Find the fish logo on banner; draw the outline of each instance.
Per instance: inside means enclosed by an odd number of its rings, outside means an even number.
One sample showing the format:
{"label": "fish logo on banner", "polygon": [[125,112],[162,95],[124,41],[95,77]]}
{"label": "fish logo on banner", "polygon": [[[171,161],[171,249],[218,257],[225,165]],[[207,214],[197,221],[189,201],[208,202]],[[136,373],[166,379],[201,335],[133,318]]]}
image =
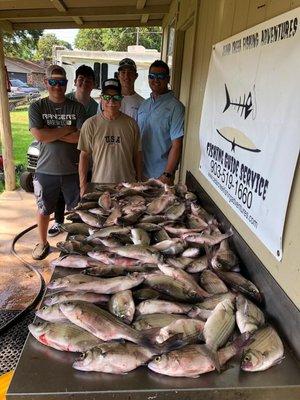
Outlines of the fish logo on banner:
{"label": "fish logo on banner", "polygon": [[[231,106],[246,120],[252,113],[252,119],[255,119],[256,115],[256,105],[255,90],[255,86],[253,86],[253,92],[249,91],[248,96],[244,93],[244,95],[239,97],[240,100],[232,101],[226,83],[225,86],[226,103],[224,108],[223,113],[227,111]],[[261,150],[257,148],[255,144],[248,138],[246,134],[239,130],[235,128],[229,127],[224,127],[219,129],[216,129],[218,134],[232,145],[231,149],[234,153],[236,147],[252,152],[260,152]]]}

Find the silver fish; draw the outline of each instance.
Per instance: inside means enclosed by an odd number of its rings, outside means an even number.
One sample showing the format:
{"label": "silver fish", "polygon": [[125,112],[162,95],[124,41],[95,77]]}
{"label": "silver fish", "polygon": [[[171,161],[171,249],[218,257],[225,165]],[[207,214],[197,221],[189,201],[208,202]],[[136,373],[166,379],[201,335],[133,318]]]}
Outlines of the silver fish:
{"label": "silver fish", "polygon": [[193,341],[198,341],[202,334],[205,324],[205,322],[198,319],[184,318],[186,319],[179,319],[170,323],[170,324],[160,329],[158,334],[156,334],[155,339],[157,343],[163,343],[171,337],[178,334],[181,334],[183,340],[188,339],[188,338]]}
{"label": "silver fish", "polygon": [[169,193],[167,193],[154,200],[149,204],[147,208],[147,212],[150,214],[154,214],[154,215],[162,213],[170,204],[172,204],[175,199],[175,197],[173,194]]}
{"label": "silver fish", "polygon": [[133,300],[132,293],[130,290],[123,290],[125,291],[120,291],[113,295],[110,300],[109,303],[109,311],[120,319],[127,324],[131,324],[132,321],[134,316],[135,310],[135,305]]}
{"label": "silver fish", "polygon": [[89,302],[96,304],[103,304],[107,303],[109,299],[108,295],[101,294],[90,292],[57,292],[52,294],[45,297],[44,300],[44,304],[48,306],[67,301],[76,300],[84,301]]}
{"label": "silver fish", "polygon": [[263,312],[254,304],[250,300],[239,294],[236,299],[236,309],[237,307],[236,316],[236,321],[238,326],[241,333],[247,332],[251,332],[257,330],[261,326],[265,324],[265,318]]}
{"label": "silver fish", "polygon": [[111,197],[109,192],[107,191],[100,196],[100,197],[98,202],[99,206],[105,210],[110,210],[112,203]]}
{"label": "silver fish", "polygon": [[83,352],[88,350],[101,343],[101,340],[96,337],[85,330],[79,327],[69,323],[55,323],[45,322],[43,323],[31,323],[28,328],[32,335],[41,343],[45,345],[61,351],[78,352]]}
{"label": "silver fish", "polygon": [[135,245],[139,245],[148,246],[150,243],[150,238],[146,231],[140,228],[133,228],[135,229],[131,229],[131,236],[132,240]]}
{"label": "silver fish", "polygon": [[110,215],[108,217],[103,225],[105,227],[116,225],[119,217],[123,216],[122,215],[121,209],[119,207],[115,207],[112,211]]}
{"label": "silver fish", "polygon": [[88,282],[92,282],[95,278],[86,275],[80,274],[73,274],[61,278],[57,278],[51,281],[48,285],[48,289],[62,289],[67,287],[72,284],[78,285],[79,284]]}
{"label": "silver fish", "polygon": [[83,222],[93,227],[101,228],[103,225],[104,220],[86,211],[82,211],[78,210],[77,213],[79,215]]}
{"label": "silver fish", "polygon": [[89,225],[85,223],[80,222],[76,223],[75,222],[71,223],[66,223],[61,225],[62,229],[66,232],[70,233],[71,234],[79,234],[88,235],[89,233]]}
{"label": "silver fish", "polygon": [[65,255],[60,257],[59,257],[51,261],[51,265],[54,266],[58,266],[68,268],[74,268],[83,269],[88,267],[88,262],[91,258],[83,255]]}
{"label": "silver fish", "polygon": [[167,255],[177,255],[183,252],[186,247],[186,244],[182,240],[178,238],[174,238],[174,239],[165,240],[156,244],[155,244],[151,247],[161,252],[162,254]]}
{"label": "silver fish", "polygon": [[74,301],[69,302],[60,303],[60,309],[70,321],[86,330],[102,340],[107,341],[123,339],[136,343],[143,343],[143,335],[129,326],[119,320],[119,319],[108,312],[90,303]]}
{"label": "silver fish", "polygon": [[204,270],[201,275],[200,278],[200,283],[201,285],[208,293],[213,294],[219,294],[226,293],[228,290],[226,285],[225,284],[216,274],[209,270]]}
{"label": "silver fish", "polygon": [[110,250],[111,252],[119,255],[119,256],[136,259],[144,263],[157,263],[161,258],[161,257],[157,250],[153,249],[153,247],[147,247],[139,245],[131,245],[127,246],[123,246],[118,248],[111,248]]}
{"label": "silver fish", "polygon": [[48,306],[44,306],[36,311],[36,316],[46,321],[53,322],[63,322],[67,320],[63,313],[61,312],[59,308],[59,304],[53,304],[55,305]]}
{"label": "silver fish", "polygon": [[154,314],[158,313],[173,314],[187,314],[190,310],[192,306],[191,305],[173,302],[161,300],[146,300],[142,302],[136,307],[136,309],[137,315],[146,314]]}
{"label": "silver fish", "polygon": [[174,221],[182,217],[186,209],[185,210],[185,205],[184,203],[180,203],[172,206],[165,210],[165,214],[166,218],[170,220],[174,220]]}
{"label": "silver fish", "polygon": [[219,269],[227,271],[232,269],[232,268],[238,264],[238,259],[234,252],[229,248],[229,245],[227,240],[223,240],[220,244],[219,248],[214,255],[211,260],[211,264],[213,269]]}
{"label": "silver fish", "polygon": [[196,273],[201,272],[208,268],[209,264],[209,262],[207,256],[208,255],[204,255],[195,260],[191,260],[193,261],[187,266],[186,271],[190,273]]}
{"label": "silver fish", "polygon": [[260,371],[266,370],[274,365],[279,364],[284,358],[284,349],[283,344],[279,336],[273,327],[269,326],[266,326],[254,332],[251,338],[253,342],[246,348],[242,358],[241,365],[241,369],[245,371],[251,372]]}
{"label": "silver fish", "polygon": [[183,315],[171,314],[164,314],[159,313],[155,314],[152,314],[142,315],[138,317],[137,318],[133,323],[132,325],[136,330],[140,331],[147,330],[155,328],[161,328],[168,325],[172,322],[179,319],[183,319],[184,317]]}
{"label": "silver fish", "polygon": [[153,354],[149,349],[132,343],[116,343],[113,342],[109,343],[105,343],[87,351],[81,358],[73,363],[73,368],[84,371],[94,371],[115,374],[125,374],[147,363],[152,358]]}

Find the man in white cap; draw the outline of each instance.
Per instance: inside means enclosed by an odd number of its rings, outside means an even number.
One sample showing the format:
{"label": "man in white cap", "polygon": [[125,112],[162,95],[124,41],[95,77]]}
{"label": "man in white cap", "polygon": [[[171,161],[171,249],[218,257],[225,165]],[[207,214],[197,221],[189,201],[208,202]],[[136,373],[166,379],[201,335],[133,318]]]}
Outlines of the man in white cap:
{"label": "man in white cap", "polygon": [[102,112],[86,120],[82,127],[78,144],[78,148],[81,152],[79,166],[80,188],[80,194],[83,195],[87,188],[87,174],[90,154],[92,157],[93,163],[92,178],[91,183],[118,183],[123,181],[132,182],[141,180],[141,145],[138,125],[134,119],[123,113],[120,110],[122,98],[120,81],[113,79],[107,79],[102,83],[101,106]]}
{"label": "man in white cap", "polygon": [[136,93],[134,88],[135,82],[138,76],[136,65],[133,59],[127,58],[123,58],[119,63],[118,74],[118,78],[121,84],[123,98],[122,101],[120,111],[128,115],[137,121],[137,112],[140,105],[145,99],[137,93]]}
{"label": "man in white cap", "polygon": [[46,72],[45,85],[48,91],[49,96],[39,100],[29,106],[29,127],[32,134],[40,143],[40,154],[34,179],[34,190],[37,200],[38,210],[37,219],[39,240],[32,253],[32,257],[37,260],[43,259],[48,255],[50,248],[47,238],[47,232],[50,216],[55,210],[60,192],[62,192],[67,206],[69,210],[76,206],[79,200],[79,189],[78,168],[79,154],[77,148],[77,144],[79,136],[79,131],[86,117],[83,105],[65,97],[67,82],[65,69],[57,65],[51,65]]}

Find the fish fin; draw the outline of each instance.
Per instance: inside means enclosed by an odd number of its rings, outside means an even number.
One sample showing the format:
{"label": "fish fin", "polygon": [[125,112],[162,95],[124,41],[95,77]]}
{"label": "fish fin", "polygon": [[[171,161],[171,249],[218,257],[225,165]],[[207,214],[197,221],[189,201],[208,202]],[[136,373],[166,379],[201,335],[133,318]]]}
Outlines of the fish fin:
{"label": "fish fin", "polygon": [[218,372],[221,372],[221,368],[217,351],[214,350],[209,347],[210,346],[205,345],[204,348],[207,355],[212,362]]}
{"label": "fish fin", "polygon": [[254,342],[253,335],[249,332],[244,332],[244,333],[238,336],[232,343],[237,352],[237,354],[240,354],[244,348],[245,347],[249,345]]}
{"label": "fish fin", "polygon": [[276,365],[280,364],[285,358],[285,356],[283,356],[274,361],[273,366]]}

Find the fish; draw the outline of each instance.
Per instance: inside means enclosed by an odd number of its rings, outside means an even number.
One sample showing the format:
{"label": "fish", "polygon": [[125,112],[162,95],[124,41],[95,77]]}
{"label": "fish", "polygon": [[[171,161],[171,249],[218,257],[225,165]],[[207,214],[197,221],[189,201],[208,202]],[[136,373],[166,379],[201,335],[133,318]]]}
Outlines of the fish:
{"label": "fish", "polygon": [[101,343],[101,340],[96,337],[85,330],[73,324],[56,322],[56,323],[47,322],[39,323],[34,322],[29,325],[28,328],[31,334],[41,343],[45,345],[61,351],[76,352],[84,352]]}
{"label": "fish", "polygon": [[233,301],[229,299],[225,299],[215,307],[211,315],[207,320],[204,327],[203,334],[205,341],[207,347],[214,352],[215,352],[226,343],[231,334],[233,333],[235,325],[235,320],[234,305]]}
{"label": "fish", "polygon": [[154,213],[154,215],[162,213],[170,204],[172,204],[175,199],[175,197],[173,194],[169,193],[165,194],[154,200],[148,205],[147,209],[147,213],[153,215]]}
{"label": "fish", "polygon": [[[148,368],[157,373],[174,377],[182,377],[197,378],[202,374],[210,372],[215,370],[215,365],[206,346],[202,344],[190,344],[180,349],[171,351],[171,352],[156,357],[148,363]],[[241,351],[245,345],[249,342],[249,336],[242,335],[235,340],[235,341],[218,351],[218,358],[221,366],[225,365],[226,362]]]}
{"label": "fish", "polygon": [[241,333],[248,332],[252,332],[256,330],[265,324],[265,318],[264,314],[257,306],[240,294],[236,298],[236,321],[239,329]]}
{"label": "fish", "polygon": [[57,278],[51,281],[48,285],[48,289],[63,289],[67,287],[72,284],[77,285],[88,282],[93,282],[94,278],[86,275],[80,274],[72,274],[61,278]]}
{"label": "fish", "polygon": [[149,314],[163,313],[168,314],[187,314],[191,309],[192,305],[162,300],[145,300],[140,303],[136,308],[136,315]]}
{"label": "fish", "polygon": [[94,335],[104,341],[123,339],[139,344],[143,343],[144,336],[139,332],[129,326],[107,311],[90,303],[75,301],[67,301],[69,302],[60,303],[60,308],[64,315],[74,324],[81,327]]}
{"label": "fish", "polygon": [[172,322],[168,325],[160,329],[158,333],[155,336],[155,341],[160,344],[166,341],[171,337],[175,335],[181,334],[182,340],[188,339],[192,341],[197,341],[201,339],[202,334],[205,324],[205,322],[198,319],[185,318],[183,319],[178,319]]}
{"label": "fish", "polygon": [[83,255],[77,255],[71,254],[69,255],[65,255],[57,258],[51,261],[51,266],[58,266],[62,267],[69,268],[83,269],[88,267],[88,262],[91,258]]}
{"label": "fish", "polygon": [[49,306],[52,305],[63,302],[71,300],[79,300],[89,302],[96,304],[103,304],[107,303],[110,297],[107,295],[90,292],[68,292],[60,291],[62,292],[57,292],[47,296],[45,296],[44,300],[44,304]]}
{"label": "fish", "polygon": [[153,274],[152,276],[145,277],[144,284],[149,286],[160,292],[169,296],[172,298],[180,301],[189,302],[189,301],[194,302],[201,299],[202,297],[199,298],[194,290],[187,290],[184,284],[170,277],[171,276]]}
{"label": "fish", "polygon": [[127,324],[131,324],[132,321],[135,313],[135,304],[133,300],[132,293],[130,290],[123,290],[125,291],[120,291],[111,296],[108,306],[109,306],[109,311],[120,319]]}
{"label": "fish", "polygon": [[135,245],[149,246],[150,244],[150,238],[146,231],[140,228],[135,228],[131,229],[131,236],[132,240]]}
{"label": "fish", "polygon": [[76,360],[73,364],[73,368],[84,371],[93,371],[114,374],[126,374],[142,365],[146,364],[153,356],[153,352],[146,348],[129,342],[121,343],[110,342],[102,344],[91,349],[84,353],[79,360]]}
{"label": "fish", "polygon": [[[132,266],[142,264],[139,260],[126,257],[118,256],[117,254],[113,254],[109,252],[105,252],[93,251],[88,253],[88,256],[102,263],[109,265],[113,264],[117,266]],[[90,262],[91,267],[92,266],[92,262]]]}
{"label": "fish", "polygon": [[215,273],[227,284],[231,287],[246,295],[247,296],[249,296],[259,302],[262,301],[262,296],[258,288],[250,281],[245,278],[240,274],[236,272],[227,272],[219,270],[215,270]]}
{"label": "fish", "polygon": [[161,230],[161,226],[154,223],[146,222],[141,222],[137,224],[136,223],[136,228],[140,228],[148,232],[158,231]]}
{"label": "fish", "polygon": [[228,289],[224,282],[213,272],[212,271],[205,269],[201,274],[200,279],[200,283],[201,285],[208,293],[213,294],[220,294],[228,292]]}
{"label": "fish", "polygon": [[77,203],[79,204],[75,207],[74,208],[75,211],[80,210],[88,210],[92,208],[94,208],[98,206],[98,203],[96,202],[80,202],[82,203]]}
{"label": "fish", "polygon": [[100,228],[104,225],[102,224],[106,221],[101,216],[95,215],[87,211],[84,211],[78,210],[77,213],[79,215],[83,222],[93,227]]}
{"label": "fish", "polygon": [[284,349],[283,344],[279,336],[276,331],[273,327],[269,325],[261,328],[254,332],[251,338],[253,342],[246,347],[242,357],[241,364],[241,369],[245,371],[250,372],[263,371],[269,368],[282,362],[284,358]]}
{"label": "fish", "polygon": [[90,267],[86,269],[83,273],[88,275],[102,277],[116,277],[121,275],[125,275],[132,272],[142,272],[151,271],[157,267],[153,264],[143,264],[123,266],[113,265],[109,265],[103,264],[103,266]]}
{"label": "fish", "polygon": [[197,233],[191,234],[185,234],[181,236],[181,238],[188,242],[192,243],[196,243],[202,245],[214,246],[215,245],[219,243],[223,240],[227,238],[232,235],[232,231],[224,234],[214,235],[209,234],[205,234],[202,232],[203,233],[195,234]]}
{"label": "fish", "polygon": [[88,235],[89,233],[89,225],[85,223],[81,222],[76,222],[78,223],[72,222],[74,223],[69,223],[61,224],[61,226],[62,230],[71,234],[79,234]]}
{"label": "fish", "polygon": [[117,224],[118,219],[122,216],[122,212],[120,208],[117,205],[112,211],[111,213],[106,220],[103,225],[105,227],[107,227],[112,226]]}
{"label": "fish", "polygon": [[140,245],[127,245],[129,246],[124,246],[110,249],[111,252],[123,257],[136,259],[144,263],[156,263],[160,261],[161,257],[161,256],[157,250],[152,247],[148,247]]}
{"label": "fish", "polygon": [[182,252],[182,257],[195,258],[196,258],[200,255],[201,251],[200,248],[192,247],[190,247],[188,248]]}
{"label": "fish", "polygon": [[36,311],[36,316],[37,316],[42,319],[51,322],[63,322],[67,321],[67,320],[63,313],[61,312],[58,304],[48,306],[44,306]]}
{"label": "fish", "polygon": [[199,299],[207,297],[209,297],[209,293],[208,293],[197,284],[197,283],[191,275],[181,269],[171,266],[167,264],[162,264],[158,263],[158,268],[166,275],[171,277],[182,284],[185,289],[186,292],[192,294]]}
{"label": "fish", "polygon": [[207,256],[208,255],[204,255],[195,260],[191,260],[193,261],[187,265],[186,271],[189,273],[196,273],[201,272],[205,270],[209,267],[209,262]]}
{"label": "fish", "polygon": [[238,264],[238,259],[234,252],[230,249],[229,245],[227,240],[225,240],[220,243],[219,249],[216,251],[211,260],[211,265],[213,269],[219,269],[227,271],[230,270]]}
{"label": "fish", "polygon": [[65,253],[76,255],[84,255],[93,250],[95,248],[94,247],[86,243],[78,242],[73,240],[67,240],[69,241],[59,242],[56,243],[56,247]]}
{"label": "fish", "polygon": [[149,330],[153,331],[154,328],[161,328],[168,325],[172,322],[178,319],[183,319],[184,317],[183,315],[171,314],[159,313],[155,313],[157,314],[147,314],[139,316],[136,318],[132,325],[136,330],[140,331]]}
{"label": "fish", "polygon": [[171,256],[180,254],[185,250],[186,246],[185,242],[178,238],[174,238],[174,239],[165,240],[151,246],[155,249],[162,253],[162,254]]}
{"label": "fish", "polygon": [[109,192],[107,191],[100,196],[98,202],[99,206],[105,210],[110,210],[112,203],[111,197]]}
{"label": "fish", "polygon": [[126,235],[130,233],[130,227],[124,227],[114,226],[110,226],[112,227],[107,227],[100,229],[93,234],[92,234],[87,238],[87,242],[88,241],[95,238],[107,238],[111,236],[113,234],[117,234],[115,233],[121,234],[119,233]]}
{"label": "fish", "polygon": [[187,265],[188,266],[195,261],[191,258],[181,256],[179,257],[174,258],[170,257],[165,259],[165,262],[168,264],[177,268],[187,269]]}
{"label": "fish", "polygon": [[182,217],[186,210],[184,202],[179,204],[175,204],[165,210],[165,215],[166,219],[174,221],[177,220]]}

